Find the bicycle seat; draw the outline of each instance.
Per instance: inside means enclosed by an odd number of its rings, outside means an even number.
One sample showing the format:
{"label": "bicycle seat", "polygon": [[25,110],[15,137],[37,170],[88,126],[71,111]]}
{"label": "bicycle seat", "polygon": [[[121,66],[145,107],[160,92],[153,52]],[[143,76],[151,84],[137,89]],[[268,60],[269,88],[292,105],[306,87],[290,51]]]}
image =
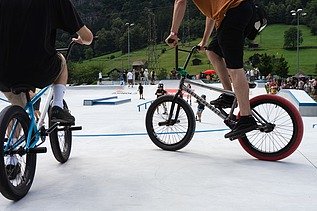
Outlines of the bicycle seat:
{"label": "bicycle seat", "polygon": [[36,88],[34,86],[26,84],[22,84],[18,85],[15,85],[10,88],[11,92],[15,94],[19,94],[23,92],[24,93],[29,92],[31,90],[34,92]]}

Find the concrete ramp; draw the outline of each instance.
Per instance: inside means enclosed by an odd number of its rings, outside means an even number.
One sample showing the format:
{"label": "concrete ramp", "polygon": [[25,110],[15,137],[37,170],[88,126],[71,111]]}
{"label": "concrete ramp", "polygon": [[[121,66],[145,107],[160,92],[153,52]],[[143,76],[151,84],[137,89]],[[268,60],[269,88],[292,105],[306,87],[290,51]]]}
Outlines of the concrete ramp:
{"label": "concrete ramp", "polygon": [[131,99],[118,99],[118,97],[116,96],[112,96],[110,97],[94,99],[88,99],[84,100],[83,105],[85,106],[102,105],[116,105],[124,103],[131,102]]}
{"label": "concrete ramp", "polygon": [[309,117],[317,116],[317,104],[306,92],[302,90],[287,89],[283,89],[279,91],[278,94],[279,95],[287,99],[293,103],[299,110],[301,115],[304,116],[311,116]]}

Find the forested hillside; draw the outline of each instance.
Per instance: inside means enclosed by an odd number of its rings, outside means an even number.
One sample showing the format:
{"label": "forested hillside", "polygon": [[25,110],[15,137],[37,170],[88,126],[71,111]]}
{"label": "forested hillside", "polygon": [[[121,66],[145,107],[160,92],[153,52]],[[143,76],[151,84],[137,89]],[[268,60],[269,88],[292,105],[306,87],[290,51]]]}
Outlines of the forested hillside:
{"label": "forested hillside", "polygon": [[[174,1],[170,0],[73,0],[74,4],[78,9],[85,22],[99,38],[95,43],[94,48],[86,48],[83,50],[75,50],[75,57],[84,59],[113,52],[120,50],[124,53],[127,52],[127,23],[135,24],[129,28],[131,41],[131,51],[143,48],[147,46],[151,37],[155,37],[155,43],[162,42],[169,32]],[[296,24],[296,18],[290,14],[290,10],[301,8],[308,14],[300,19],[301,23],[307,25],[312,30],[313,34],[317,34],[317,0],[258,0],[258,3],[262,5],[267,11],[269,19],[269,24],[279,23],[292,24]],[[189,2],[186,14],[180,33],[180,37],[185,41],[201,37],[204,29],[204,18],[190,0]],[[61,33],[59,39],[58,45],[64,45],[69,40],[69,36]]]}

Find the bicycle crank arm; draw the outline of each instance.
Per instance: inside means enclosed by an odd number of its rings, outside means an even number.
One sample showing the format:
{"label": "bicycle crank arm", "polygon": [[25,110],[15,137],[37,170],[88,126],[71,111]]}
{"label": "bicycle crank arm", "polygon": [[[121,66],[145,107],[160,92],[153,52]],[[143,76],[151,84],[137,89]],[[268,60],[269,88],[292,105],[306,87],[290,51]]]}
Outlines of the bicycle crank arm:
{"label": "bicycle crank arm", "polygon": [[262,132],[268,133],[273,131],[276,125],[271,123],[268,123],[262,126],[259,126],[259,130]]}
{"label": "bicycle crank arm", "polygon": [[71,126],[73,127],[69,127],[65,128],[67,127],[57,128],[57,131],[63,131],[67,130],[71,131],[78,130],[82,130],[82,126]]}
{"label": "bicycle crank arm", "polygon": [[160,122],[157,124],[160,126],[165,126],[163,125],[167,126],[170,126],[175,124],[176,123],[180,123],[180,120],[170,120],[172,121],[168,121]]}
{"label": "bicycle crank arm", "polygon": [[51,127],[46,130],[46,134],[49,134],[55,130],[55,128],[60,124],[58,123],[54,123]]}

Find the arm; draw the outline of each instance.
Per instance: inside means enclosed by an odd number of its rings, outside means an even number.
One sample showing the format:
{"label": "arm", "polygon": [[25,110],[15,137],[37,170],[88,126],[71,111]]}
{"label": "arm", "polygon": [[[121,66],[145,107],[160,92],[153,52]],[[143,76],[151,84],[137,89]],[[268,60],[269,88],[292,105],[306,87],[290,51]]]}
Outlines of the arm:
{"label": "arm", "polygon": [[90,45],[93,39],[93,35],[91,31],[84,25],[83,27],[79,29],[79,31],[75,32],[79,35],[78,36],[77,38],[73,38],[73,42],[74,41],[80,44]]}
{"label": "arm", "polygon": [[203,47],[205,47],[206,46],[210,36],[211,36],[211,34],[214,28],[215,22],[215,21],[210,18],[206,17],[205,25],[205,29],[203,37],[201,41],[198,45],[198,46]]}
{"label": "arm", "polygon": [[[183,19],[185,12],[186,8],[187,0],[175,0],[174,6],[172,23],[171,30],[171,34],[167,37],[165,41],[169,46],[174,47],[177,45],[178,39],[177,33]],[[171,40],[173,40],[172,44],[168,42]]]}

